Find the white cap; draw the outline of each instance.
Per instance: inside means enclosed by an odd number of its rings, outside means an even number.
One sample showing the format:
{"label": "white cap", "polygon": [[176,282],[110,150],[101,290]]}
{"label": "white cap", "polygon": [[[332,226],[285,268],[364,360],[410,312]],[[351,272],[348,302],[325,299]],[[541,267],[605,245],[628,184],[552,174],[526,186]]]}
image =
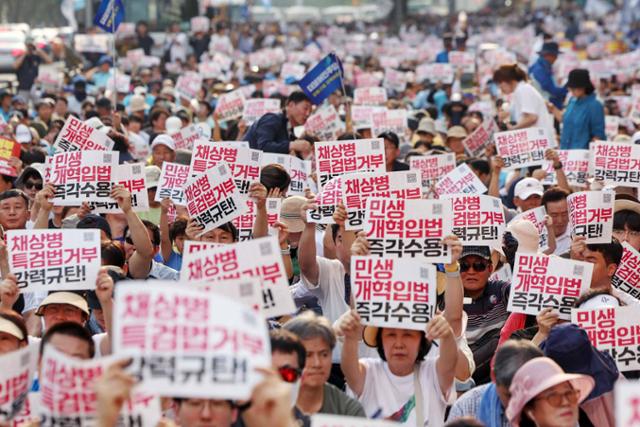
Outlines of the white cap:
{"label": "white cap", "polygon": [[29,129],[26,125],[22,124],[19,124],[16,128],[15,134],[16,136],[16,140],[20,143],[30,143],[32,140],[32,135]]}
{"label": "white cap", "polygon": [[591,310],[600,308],[611,307],[619,307],[620,305],[619,300],[612,295],[604,294],[599,294],[590,298],[582,303],[578,308],[581,309],[589,309]]}
{"label": "white cap", "polygon": [[182,127],[182,121],[179,117],[175,116],[170,116],[172,117],[167,118],[165,125],[167,133],[171,134],[176,133],[180,131]]}
{"label": "white cap", "polygon": [[528,198],[533,195],[537,195],[542,196],[544,192],[544,188],[541,182],[534,178],[529,177],[523,179],[516,184],[514,191],[514,197],[518,197],[522,200],[526,200]]}
{"label": "white cap", "polygon": [[176,150],[175,143],[171,137],[169,135],[165,134],[161,134],[155,137],[151,145],[151,149],[153,150],[156,146],[161,145],[163,145],[170,149],[170,150],[174,151]]}

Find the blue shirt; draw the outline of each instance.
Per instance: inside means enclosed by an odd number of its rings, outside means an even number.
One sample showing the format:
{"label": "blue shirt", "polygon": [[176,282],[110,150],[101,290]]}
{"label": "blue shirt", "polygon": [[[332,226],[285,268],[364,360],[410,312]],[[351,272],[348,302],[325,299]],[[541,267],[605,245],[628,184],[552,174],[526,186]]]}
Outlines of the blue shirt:
{"label": "blue shirt", "polygon": [[557,86],[553,77],[552,65],[546,60],[540,56],[536,62],[529,68],[529,72],[535,83],[548,98],[548,101],[555,105],[557,108],[562,109],[565,98],[567,94],[567,89],[561,86]]}
{"label": "blue shirt", "polygon": [[436,63],[449,63],[449,60],[448,55],[449,51],[445,50],[437,54],[436,59]]}
{"label": "blue shirt", "polygon": [[563,114],[563,123],[561,134],[560,149],[588,149],[590,141],[594,138],[602,140],[606,140],[605,131],[605,118],[602,104],[596,98],[595,93],[579,98],[571,98]]}

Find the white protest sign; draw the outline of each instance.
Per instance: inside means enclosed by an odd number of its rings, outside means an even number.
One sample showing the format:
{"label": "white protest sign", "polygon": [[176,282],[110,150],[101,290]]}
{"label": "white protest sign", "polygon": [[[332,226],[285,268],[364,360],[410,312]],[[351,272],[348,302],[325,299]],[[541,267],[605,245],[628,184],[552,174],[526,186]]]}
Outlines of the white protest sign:
{"label": "white protest sign", "polygon": [[10,271],[16,276],[18,286],[22,292],[64,290],[95,289],[97,276],[101,265],[100,231],[96,229],[68,229],[46,230],[7,230],[7,245]]}
{"label": "white protest sign", "polygon": [[213,282],[207,282],[195,283],[188,285],[214,295],[222,295],[232,300],[237,301],[251,308],[257,312],[261,312],[262,302],[262,295],[260,278],[252,277],[245,277],[245,278],[229,280],[220,280]]}
{"label": "white protest sign", "polygon": [[[19,417],[27,401],[29,392],[31,388],[33,376],[37,366],[38,358],[38,346],[27,346],[18,350],[6,353],[0,356],[0,366],[2,366],[2,370],[0,370],[0,422],[4,423]],[[8,320],[2,319],[2,322],[9,322]]]}
{"label": "white protest sign", "polygon": [[218,116],[218,120],[222,122],[242,117],[245,100],[245,96],[241,90],[237,90],[221,95],[218,99],[215,112]]}
{"label": "white protest sign", "polygon": [[[586,187],[588,183],[589,155],[589,150],[573,149],[568,150],[557,150],[558,157],[562,164],[562,170],[565,174],[570,185],[576,187]],[[542,182],[546,185],[557,185],[557,180],[555,171],[553,168],[553,162],[548,162],[546,169],[547,176]]]}
{"label": "white protest sign", "polygon": [[133,64],[139,64],[139,63],[145,55],[144,49],[140,48],[136,48],[138,49],[132,49],[128,50],[126,54],[126,58]]}
{"label": "white protest sign", "polygon": [[540,206],[540,207],[528,210],[524,212],[519,214],[511,220],[509,224],[513,223],[519,220],[527,220],[533,223],[538,231],[539,235],[539,251],[545,251],[548,247],[548,230],[546,226],[545,218],[547,214],[544,206]]}
{"label": "white protest sign", "polygon": [[287,62],[282,65],[280,73],[280,77],[284,79],[291,78],[296,80],[300,80],[304,77],[305,73],[305,66],[300,64],[291,63]]}
{"label": "white protest sign", "polygon": [[195,33],[198,32],[208,32],[209,30],[210,23],[209,19],[205,16],[196,16],[191,18],[190,23],[191,31]]}
{"label": "white protest sign", "polygon": [[[121,185],[131,193],[131,201],[132,207],[135,212],[145,212],[149,210],[149,204],[144,164],[140,163],[127,163],[116,165],[112,170],[111,181],[113,185]],[[111,199],[98,202],[89,202],[92,212],[97,214],[104,213],[123,213],[115,200]]]}
{"label": "white protest sign", "polygon": [[375,420],[364,418],[352,417],[335,415],[321,414],[318,413],[311,416],[311,427],[398,427],[398,423],[394,422],[379,420]]}
{"label": "white protest sign", "polygon": [[373,118],[372,120],[373,113],[380,110],[384,110],[385,107],[374,106],[360,105],[351,105],[351,116],[352,124],[353,128],[357,130],[362,129],[369,129],[373,127]]}
{"label": "white protest sign", "polygon": [[544,308],[553,308],[561,320],[571,320],[571,309],[581,294],[589,290],[594,264],[539,254],[516,253],[511,289],[507,308],[510,312],[536,315]]}
{"label": "white protest sign", "polygon": [[38,68],[38,73],[37,80],[43,88],[50,90],[61,90],[64,80],[64,76],[63,71],[64,67],[64,63],[60,63],[48,64],[40,64]]}
{"label": "white protest sign", "polygon": [[490,281],[501,281],[511,283],[512,279],[512,271],[510,265],[506,262],[502,267],[497,270],[493,272],[489,278]]}
{"label": "white protest sign", "polygon": [[482,194],[488,191],[486,187],[469,167],[466,163],[463,163],[445,175],[437,182],[435,190],[438,195],[455,194]]}
{"label": "white protest sign", "polygon": [[244,147],[240,145],[233,145],[228,143],[207,141],[199,138],[195,143],[191,157],[190,172],[190,177],[195,178],[207,172],[222,163],[226,163],[231,170],[232,176],[240,194],[247,194],[251,182],[259,181],[261,164],[264,153],[260,151]]}
{"label": "white protest sign", "polygon": [[172,139],[175,144],[176,150],[181,149],[192,150],[195,142],[202,137],[201,133],[199,129],[194,123],[188,126],[183,128],[178,132],[170,135]]}
{"label": "white protest sign", "polygon": [[616,363],[618,369],[622,372],[640,370],[640,362],[638,358],[638,348],[640,344],[640,308],[637,304],[618,307],[604,307],[590,310],[586,309],[574,309],[571,313],[571,322],[577,325],[586,331],[593,346],[602,351],[609,353]]}
{"label": "white protest sign", "polygon": [[305,132],[318,137],[321,141],[328,140],[336,140],[340,134],[344,133],[345,127],[338,113],[332,105],[328,104],[317,109],[307,120],[304,126]]}
{"label": "white protest sign", "polygon": [[605,135],[609,140],[613,140],[617,136],[619,128],[620,122],[620,116],[606,115],[605,118]]}
{"label": "white protest sign", "polygon": [[281,105],[279,99],[263,98],[256,98],[254,99],[247,99],[244,106],[242,118],[248,126],[254,123],[264,115],[268,113],[279,113],[281,110]]}
{"label": "white protest sign", "polygon": [[[241,215],[237,217],[232,221],[238,231],[239,242],[252,239],[253,237],[252,233],[256,218],[257,210],[255,202],[251,199],[247,199],[246,202],[249,209]],[[267,218],[268,224],[271,228],[278,221],[282,202],[282,198],[267,198],[266,202]]]}
{"label": "white protest sign", "polygon": [[92,127],[73,116],[69,115],[63,127],[56,138],[53,147],[56,152],[60,152],[88,150],[112,151],[115,143],[103,132]]}
{"label": "white protest sign", "polygon": [[74,42],[75,50],[82,53],[101,53],[105,54],[109,52],[110,40],[111,36],[108,34],[74,34]]}
{"label": "white protest sign", "polygon": [[[357,89],[364,89],[378,87],[382,80],[382,75],[378,76],[377,74],[371,73],[360,73],[355,76],[355,84]],[[385,92],[385,98],[386,96],[386,90]]]}
{"label": "white protest sign", "polygon": [[302,160],[295,156],[289,156],[290,158],[288,173],[289,173],[291,180],[290,186],[287,195],[290,196],[295,195],[304,196],[306,189],[310,188],[314,183],[310,177],[312,169],[312,160]]}
{"label": "white protest sign", "polygon": [[490,142],[494,133],[497,129],[496,122],[492,119],[486,120],[462,141],[466,153],[471,157],[482,157],[484,154],[486,144]]}
{"label": "white protest sign", "polygon": [[623,255],[621,260],[611,281],[612,285],[619,290],[628,294],[635,298],[640,300],[640,253],[636,250],[627,242],[623,242]]}
{"label": "white protest sign", "polygon": [[345,224],[345,230],[357,230],[362,229],[364,225],[366,202],[369,197],[391,198],[398,199],[420,199],[422,194],[422,187],[418,172],[409,170],[409,171],[362,173],[349,174],[342,176],[342,195],[348,218]]}
{"label": "white protest sign", "polygon": [[[97,425],[97,406],[96,383],[111,364],[115,363],[117,359],[113,357],[83,360],[70,357],[61,352],[57,351],[53,345],[47,345],[42,359],[39,379],[41,400],[39,410],[42,426],[67,425],[87,426],[88,427]],[[150,391],[153,395],[142,392],[139,388],[135,388],[131,394],[131,399],[125,402],[116,425],[128,426],[155,427],[161,418],[160,398],[155,395],[155,390]]]}
{"label": "white protest sign", "polygon": [[426,324],[435,316],[436,304],[436,290],[437,286],[435,266],[409,259],[382,258],[367,256],[352,256],[351,261],[351,282],[357,311],[365,325],[426,331]]}
{"label": "white protest sign", "polygon": [[333,177],[355,172],[384,172],[386,169],[384,146],[383,139],[374,139],[351,140],[337,141],[322,141],[314,144],[318,186],[321,190],[324,185]]}
{"label": "white protest sign", "polygon": [[567,197],[567,201],[569,216],[569,226],[573,236],[586,236],[585,244],[610,243],[612,238],[614,203],[614,193],[610,191],[586,191],[571,194]]}
{"label": "white protest sign", "polygon": [[430,64],[422,64],[416,68],[416,82],[423,82],[426,80],[433,83],[438,82],[445,84],[452,84],[453,82],[455,73],[452,65],[448,63],[436,63]]}
{"label": "white protest sign", "polygon": [[185,193],[189,217],[193,219],[196,224],[203,226],[199,236],[229,221],[245,212],[247,208],[245,200],[240,193],[235,183],[229,166],[225,163],[220,163],[203,174],[188,182],[185,188]]}
{"label": "white protest sign", "polygon": [[500,247],[502,246],[502,236],[506,227],[504,213],[504,208],[500,199],[486,195],[454,195],[449,198],[451,202],[453,214],[453,227],[452,232],[459,237],[462,245]]}
{"label": "white protest sign", "polygon": [[605,185],[616,185],[632,187],[640,187],[640,144],[628,144],[613,142],[598,141],[589,145],[590,152],[589,171],[596,181],[602,181]]}
{"label": "white protest sign", "polygon": [[384,77],[383,86],[397,92],[402,92],[406,89],[407,83],[407,74],[403,72],[398,71],[392,68],[386,68]]}
{"label": "white protest sign", "polygon": [[276,235],[237,243],[199,250],[189,253],[185,250],[180,276],[182,280],[193,282],[212,281],[253,277],[260,278],[262,285],[262,313],[266,318],[293,313],[296,309],[289,290],[289,283],[283,263],[279,245]]}
{"label": "white protest sign", "polygon": [[178,95],[182,98],[189,100],[197,98],[199,93],[202,86],[202,76],[196,72],[190,71],[183,73],[179,76],[175,86],[175,89]]}
{"label": "white protest sign", "polygon": [[410,157],[410,169],[420,171],[421,175],[423,189],[426,195],[431,194],[431,189],[435,186],[439,179],[450,172],[455,169],[456,165],[455,153],[445,153],[447,154],[436,155],[414,156]]}
{"label": "white protest sign", "polygon": [[112,186],[112,175],[118,164],[119,153],[112,151],[74,151],[57,153],[51,158],[49,182],[55,186],[55,196],[52,200],[55,206],[77,206],[85,202],[99,202],[110,201],[110,194]]}
{"label": "white protest sign", "polygon": [[366,234],[371,255],[387,258],[417,258],[422,261],[447,263],[451,261],[451,255],[448,248],[441,243],[444,238],[452,233],[452,217],[450,209],[450,202],[446,200],[405,199],[387,199],[372,197],[367,200],[366,211],[363,230]]}
{"label": "white protest sign", "polygon": [[543,128],[528,128],[524,129],[493,133],[493,138],[496,148],[497,154],[503,158],[506,169],[521,168],[531,166],[546,165],[545,152],[548,148],[552,148],[553,144]]}
{"label": "white protest sign", "polygon": [[224,71],[218,63],[211,61],[205,61],[207,62],[202,62],[198,64],[198,71],[200,75],[201,75],[203,79],[219,79],[223,80],[222,76],[223,77],[225,73]]}
{"label": "white protest sign", "polygon": [[384,105],[387,101],[387,94],[385,89],[381,87],[360,87],[355,89],[354,94],[354,105]]}
{"label": "white protest sign", "polygon": [[333,214],[338,203],[342,201],[342,176],[336,176],[325,183],[321,191],[316,196],[317,209],[307,211],[307,221],[310,222],[322,224],[332,224],[336,222],[333,219]]}
{"label": "white protest sign", "polygon": [[155,202],[160,202],[165,198],[169,198],[174,204],[184,206],[186,205],[186,198],[184,191],[189,175],[190,166],[165,161],[163,163],[155,198]]}
{"label": "white protest sign", "polygon": [[106,86],[106,90],[115,91],[119,93],[129,93],[130,91],[131,76],[128,75],[121,72],[111,76],[107,81]]}
{"label": "white protest sign", "polygon": [[449,63],[455,68],[460,69],[465,73],[475,73],[475,57],[473,53],[464,51],[450,51],[448,54],[449,59]]}
{"label": "white protest sign", "polygon": [[372,115],[372,135],[379,135],[384,132],[393,132],[401,139],[403,138],[408,128],[407,123],[408,117],[406,109],[398,109],[390,110],[386,109],[379,111],[374,111]]}
{"label": "white protest sign", "polygon": [[627,380],[625,381],[616,381],[614,389],[615,413],[616,427],[640,427],[640,380]]}

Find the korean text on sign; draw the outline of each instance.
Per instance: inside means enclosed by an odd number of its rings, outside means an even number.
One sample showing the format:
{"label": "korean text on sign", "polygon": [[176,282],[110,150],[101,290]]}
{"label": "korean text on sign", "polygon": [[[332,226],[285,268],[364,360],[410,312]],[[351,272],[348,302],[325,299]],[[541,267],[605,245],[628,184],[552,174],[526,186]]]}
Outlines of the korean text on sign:
{"label": "korean text on sign", "polygon": [[7,230],[7,244],[10,270],[17,278],[18,285],[22,292],[29,291],[41,291],[94,289],[101,264],[100,239],[99,230],[83,229],[61,229],[57,230]]}
{"label": "korean text on sign", "polygon": [[528,210],[515,216],[509,224],[521,220],[527,220],[533,223],[539,234],[539,250],[544,251],[549,248],[548,230],[546,226],[545,219],[547,214],[544,206],[540,206],[540,207]]}
{"label": "korean text on sign", "polygon": [[385,89],[381,87],[364,87],[355,89],[354,94],[354,105],[384,105],[387,101],[387,94]]}
{"label": "korean text on sign", "polygon": [[542,165],[546,164],[545,155],[545,151],[553,146],[553,144],[543,128],[529,128],[525,129],[494,133],[494,141],[498,155],[503,158],[506,169]]}
{"label": "korean text on sign", "polygon": [[451,233],[451,224],[450,205],[448,201],[419,199],[413,200],[370,198],[367,202],[367,207],[364,228],[370,248],[370,254],[374,256],[397,258],[416,258],[424,261],[449,263],[451,259],[451,254],[447,246],[442,244],[443,238]]}
{"label": "korean text on sign", "polygon": [[239,192],[229,168],[225,163],[221,163],[204,174],[200,175],[189,183],[185,188],[185,194],[187,201],[187,209],[190,217],[194,219],[195,223],[202,226],[201,235],[215,228],[219,225],[230,221],[247,210],[246,202]]}
{"label": "korean text on sign", "polygon": [[318,180],[318,186],[320,190],[332,177],[355,172],[384,172],[386,169],[385,164],[384,143],[382,139],[365,139],[361,140],[316,142],[315,146],[316,171]]}
{"label": "korean text on sign", "polygon": [[493,118],[485,121],[463,140],[463,144],[466,152],[470,157],[480,157],[484,155],[485,147],[492,139],[493,133],[497,131],[497,127]]}
{"label": "korean text on sign", "polygon": [[615,402],[615,411],[616,427],[640,427],[640,380],[631,380],[627,381],[616,381],[614,390]]}
{"label": "korean text on sign", "polygon": [[[557,150],[557,153],[562,164],[562,170],[565,174],[570,185],[576,187],[585,187],[588,185],[589,155],[589,150],[571,149],[573,150]],[[553,163],[549,162],[545,170],[547,175],[542,184],[549,185],[553,185],[557,184],[556,172],[553,168]]]}
{"label": "korean text on sign", "polygon": [[594,264],[578,261],[569,260],[557,257],[551,257],[541,254],[530,254],[516,253],[516,257],[508,306],[508,311],[536,315],[544,308],[553,308],[559,315],[560,319],[570,320],[572,308],[580,295],[589,289]]}
{"label": "korean text on sign", "polygon": [[[144,165],[141,163],[126,163],[117,165],[112,170],[112,174],[111,181],[112,185],[121,185],[131,193],[131,202],[133,211],[138,212],[145,212],[149,210],[149,204]],[[98,202],[90,202],[89,204],[93,213],[121,213],[122,211],[119,207],[116,200],[112,198]]]}
{"label": "korean text on sign", "polygon": [[257,99],[250,99],[246,100],[244,107],[242,119],[249,125],[251,125],[265,114],[270,113],[276,113],[280,112],[280,102],[278,99],[262,98]]}
{"label": "korean text on sign", "polygon": [[460,238],[462,245],[487,246],[501,246],[502,238],[505,228],[504,208],[499,198],[484,195],[455,195],[450,198],[453,216],[452,232]]}
{"label": "korean text on sign", "polygon": [[191,150],[196,140],[201,138],[200,132],[197,126],[193,124],[181,129],[179,132],[170,135],[175,144],[176,150],[181,149],[186,149]]}
{"label": "korean text on sign", "polygon": [[614,203],[614,193],[610,191],[587,191],[570,194],[567,198],[569,217],[569,226],[574,236],[586,236],[585,243],[589,244],[610,243],[612,238]]}
{"label": "korean text on sign", "polygon": [[599,350],[608,352],[615,361],[621,372],[640,370],[640,308],[636,305],[619,307],[606,307],[590,310],[572,310],[571,317],[571,322],[576,324],[586,331],[592,344]]}
{"label": "korean text on sign", "polygon": [[611,281],[613,286],[637,299],[640,299],[640,252],[636,251],[628,242],[623,242],[623,255],[621,260]]}
{"label": "korean text on sign", "polygon": [[114,143],[105,133],[98,130],[71,115],[70,115],[66,121],[62,129],[56,139],[53,146],[56,152],[60,152],[88,150],[112,151]]}
{"label": "korean text on sign", "polygon": [[214,295],[222,295],[226,297],[239,302],[251,308],[257,312],[261,312],[262,308],[262,299],[261,282],[259,278],[255,277],[245,277],[240,279],[230,280],[218,280],[214,282],[203,282],[191,284],[193,287]]}
{"label": "korean text on sign", "polygon": [[128,284],[117,289],[115,295],[114,334],[113,339],[114,353],[120,357],[133,357],[133,362],[129,372],[141,377],[140,390],[162,395],[201,398],[244,399],[249,397],[253,386],[260,380],[254,368],[270,363],[269,339],[266,326],[261,316],[248,306],[223,296],[209,293],[196,288],[189,289],[185,283],[180,288],[171,282],[160,282],[152,285],[137,283]]}
{"label": "korean text on sign", "polygon": [[316,196],[317,209],[307,211],[307,221],[310,222],[322,224],[334,224],[333,215],[337,204],[342,201],[342,176],[336,176],[330,180],[324,185],[322,190]]}
{"label": "korean text on sign", "polygon": [[424,192],[431,195],[431,188],[436,185],[439,179],[456,168],[455,156],[452,152],[447,154],[424,156],[413,156],[410,160],[410,169],[420,171]]}
{"label": "korean text on sign", "polygon": [[382,110],[374,111],[372,115],[372,135],[379,135],[385,132],[394,132],[399,138],[403,137],[407,129],[407,110],[401,109],[397,109],[391,110],[386,109]]}
{"label": "korean text on sign", "polygon": [[[85,426],[89,427],[97,425],[97,406],[96,383],[109,366],[118,359],[112,357],[87,360],[82,360],[70,357],[56,350],[53,345],[47,345],[41,363],[40,389],[41,401],[39,409],[41,420],[41,426]],[[144,392],[137,388],[131,394],[131,398],[123,404],[117,425],[128,427],[155,427],[161,417],[160,402],[158,397]]]}
{"label": "korean text on sign", "polygon": [[181,274],[182,280],[193,282],[224,280],[246,277],[260,277],[262,284],[263,306],[263,313],[268,317],[293,313],[295,309],[295,305],[289,292],[289,284],[284,267],[277,238],[272,236],[238,243],[231,245],[225,245],[185,254],[182,265]]}
{"label": "korean text on sign", "polygon": [[184,193],[184,188],[189,177],[189,166],[165,161],[163,164],[158,186],[156,192],[155,201],[159,202],[168,197],[174,204],[184,206],[186,205],[186,197]]}
{"label": "korean text on sign", "polygon": [[[255,223],[257,212],[255,202],[251,199],[247,199],[246,202],[249,209],[241,215],[235,218],[232,222],[237,227],[239,241],[251,240],[253,236],[253,227]],[[268,198],[266,201],[267,217],[268,224],[271,228],[278,221],[282,200],[281,198]]]}
{"label": "korean text on sign", "polygon": [[354,256],[351,260],[351,279],[357,311],[365,325],[420,330],[426,330],[426,325],[435,314],[436,298],[436,270],[434,266],[425,264],[415,260]]}
{"label": "korean text on sign", "polygon": [[239,90],[236,90],[222,95],[218,98],[218,102],[216,108],[216,113],[218,116],[220,121],[222,122],[242,117],[244,107],[245,99],[243,92]]}
{"label": "korean text on sign", "polygon": [[346,230],[355,230],[362,229],[364,224],[366,202],[369,197],[374,197],[400,199],[420,199],[422,195],[422,185],[417,171],[398,171],[396,172],[368,173],[349,174],[342,177],[342,192],[343,202],[347,212]]}
{"label": "korean text on sign", "polygon": [[3,354],[0,358],[0,366],[2,366],[2,370],[0,370],[0,422],[6,422],[18,417],[26,402],[28,394],[31,389],[32,378],[37,366],[38,353],[37,346],[28,346],[19,350]]}
{"label": "korean text on sign", "polygon": [[465,162],[448,173],[440,179],[436,185],[436,192],[438,195],[453,194],[481,194],[487,191],[486,187],[469,167]]}
{"label": "korean text on sign", "polygon": [[613,142],[597,142],[590,144],[590,154],[589,171],[596,181],[603,181],[605,185],[615,184],[633,187],[640,187],[640,145],[636,144],[624,144]]}
{"label": "korean text on sign", "polygon": [[345,126],[335,108],[330,104],[319,108],[306,120],[304,127],[306,132],[315,136],[322,140],[335,140],[340,134],[344,132]]}

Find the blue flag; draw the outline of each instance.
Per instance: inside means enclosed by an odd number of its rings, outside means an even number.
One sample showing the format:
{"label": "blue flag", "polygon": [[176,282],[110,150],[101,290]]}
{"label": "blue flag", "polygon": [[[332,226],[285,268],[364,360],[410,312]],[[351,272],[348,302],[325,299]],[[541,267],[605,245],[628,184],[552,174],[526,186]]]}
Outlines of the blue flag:
{"label": "blue flag", "polygon": [[331,53],[324,58],[299,81],[299,85],[304,93],[309,97],[314,104],[320,104],[334,92],[342,87],[342,66],[339,60],[335,54]]}
{"label": "blue flag", "polygon": [[111,33],[115,32],[120,24],[124,21],[125,17],[124,4],[123,6],[122,0],[102,0],[99,6],[94,20],[94,24],[105,31]]}

